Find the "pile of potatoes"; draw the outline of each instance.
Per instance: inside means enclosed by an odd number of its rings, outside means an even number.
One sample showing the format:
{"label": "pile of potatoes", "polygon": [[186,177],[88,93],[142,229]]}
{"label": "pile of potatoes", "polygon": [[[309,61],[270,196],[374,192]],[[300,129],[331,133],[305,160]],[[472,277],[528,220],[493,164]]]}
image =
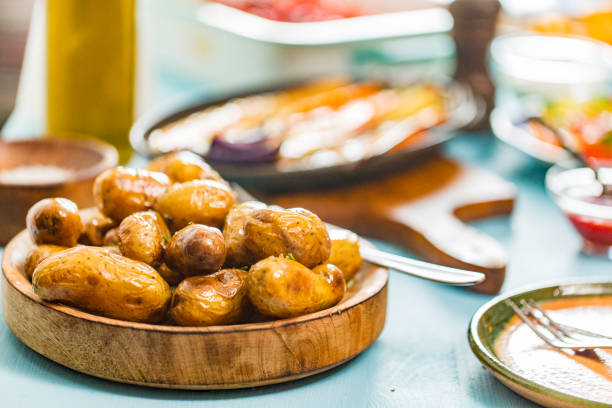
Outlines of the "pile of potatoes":
{"label": "pile of potatoes", "polygon": [[324,224],[315,214],[302,208],[285,209],[256,202],[237,203],[235,194],[227,183],[197,155],[187,152],[175,152],[152,161],[146,170],[118,167],[98,175],[94,185],[95,208],[79,210],[73,202],[64,198],[50,198],[39,201],[28,212],[26,222],[30,236],[36,245],[28,255],[25,264],[25,272],[31,279],[35,293],[44,300],[60,302],[102,316],[130,321],[198,326],[233,324],[249,321],[254,311],[270,318],[288,318],[322,310],[338,304],[345,292],[346,282],[362,267],[356,235],[347,234],[332,240]]}

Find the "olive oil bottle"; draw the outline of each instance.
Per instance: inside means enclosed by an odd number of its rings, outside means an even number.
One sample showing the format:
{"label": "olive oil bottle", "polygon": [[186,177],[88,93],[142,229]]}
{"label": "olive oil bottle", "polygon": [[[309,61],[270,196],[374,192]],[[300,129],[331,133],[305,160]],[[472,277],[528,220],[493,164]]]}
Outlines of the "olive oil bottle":
{"label": "olive oil bottle", "polygon": [[93,136],[113,144],[119,151],[120,161],[125,162],[129,159],[131,152],[128,135],[134,116],[135,36],[135,0],[47,0],[46,42],[47,60],[47,129],[50,134],[80,134]]}

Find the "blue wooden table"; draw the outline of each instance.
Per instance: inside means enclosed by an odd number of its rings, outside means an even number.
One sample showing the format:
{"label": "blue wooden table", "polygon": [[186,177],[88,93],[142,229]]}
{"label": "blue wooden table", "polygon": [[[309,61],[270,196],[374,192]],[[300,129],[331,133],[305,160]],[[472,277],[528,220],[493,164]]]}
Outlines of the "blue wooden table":
{"label": "blue wooden table", "polygon": [[[86,376],[54,363],[30,350],[15,338],[4,323],[0,320],[0,407],[42,406],[46,408],[71,406],[80,407],[185,407],[200,406],[233,407],[407,407],[526,407],[534,405],[505,388],[484,369],[472,354],[467,343],[466,332],[471,315],[490,297],[417,279],[393,271],[390,277],[388,310],[386,326],[380,337],[369,349],[349,363],[323,374],[291,383],[254,389],[216,392],[193,392],[151,389],[114,383]],[[586,257],[579,252],[581,243],[569,224],[546,195],[543,185],[545,167],[533,162],[487,135],[466,135],[454,140],[446,146],[447,155],[488,168],[517,184],[518,194],[515,211],[511,217],[477,222],[476,227],[498,239],[508,249],[510,261],[504,291],[526,284],[571,276],[577,277],[597,275],[611,276],[612,264],[601,258]],[[382,243],[378,245],[401,252]]]}

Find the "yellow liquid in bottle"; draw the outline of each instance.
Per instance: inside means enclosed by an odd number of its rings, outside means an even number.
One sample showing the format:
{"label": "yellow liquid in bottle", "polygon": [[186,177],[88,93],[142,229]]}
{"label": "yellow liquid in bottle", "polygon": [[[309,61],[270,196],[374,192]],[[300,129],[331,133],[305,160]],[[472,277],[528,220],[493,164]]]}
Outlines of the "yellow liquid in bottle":
{"label": "yellow liquid in bottle", "polygon": [[135,26],[135,0],[48,0],[46,4],[47,10],[47,130],[52,134],[78,133],[102,139],[112,144],[118,149],[121,162],[126,162],[131,154],[128,135],[134,116]]}

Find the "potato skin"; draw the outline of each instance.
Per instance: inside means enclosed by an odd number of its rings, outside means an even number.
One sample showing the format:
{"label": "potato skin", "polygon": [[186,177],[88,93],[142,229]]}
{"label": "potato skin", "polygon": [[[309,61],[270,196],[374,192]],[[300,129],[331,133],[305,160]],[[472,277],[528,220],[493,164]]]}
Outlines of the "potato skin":
{"label": "potato skin", "polygon": [[145,211],[151,208],[156,197],[165,191],[171,183],[168,177],[164,173],[121,167],[107,170],[96,178],[93,189],[96,205],[103,214],[118,222],[129,215],[136,212]]}
{"label": "potato skin", "polygon": [[50,244],[71,247],[76,245],[82,230],[82,224],[77,205],[73,202],[65,198],[48,198],[39,201],[32,206],[29,210],[26,217],[26,225],[31,237],[36,244]]}
{"label": "potato skin", "polygon": [[242,322],[250,315],[252,309],[248,300],[245,279],[247,272],[239,269],[224,269],[211,275],[190,277],[181,282],[173,293],[169,314],[176,323],[183,326],[206,326],[234,324]]}
{"label": "potato skin", "polygon": [[112,253],[118,255],[122,255],[120,248],[117,246],[103,246],[101,247],[110,253]]}
{"label": "potato skin", "polygon": [[234,206],[227,215],[223,229],[223,234],[227,251],[226,262],[226,266],[236,267],[249,266],[259,260],[259,256],[252,254],[246,247],[246,235],[244,231],[244,226],[247,219],[247,214],[255,210],[267,208],[266,204],[255,201],[248,201]]}
{"label": "potato skin", "polygon": [[332,233],[331,250],[330,257],[326,262],[337,266],[343,273],[345,280],[351,279],[361,268],[363,262],[360,254],[359,245],[359,239],[357,235],[348,231],[341,236]]}
{"label": "potato skin", "polygon": [[198,179],[207,179],[219,181],[223,181],[219,174],[214,170],[199,156],[189,151],[173,152],[157,158],[150,162],[146,169],[150,171],[162,172],[168,176],[172,182],[182,183]]}
{"label": "potato skin", "polygon": [[48,244],[42,244],[35,247],[29,252],[25,260],[24,269],[28,277],[31,279],[34,271],[38,264],[51,255],[64,250],[69,248],[68,247]]}
{"label": "potato skin", "polygon": [[156,199],[153,208],[163,216],[171,230],[176,231],[192,223],[208,225],[219,228],[223,226],[224,221],[235,200],[234,194],[228,186],[222,183],[210,180],[194,180],[184,183],[176,183],[170,187]]}
{"label": "potato skin", "polygon": [[168,266],[173,270],[188,276],[207,274],[218,271],[225,262],[226,250],[224,239],[220,231],[216,228],[198,224],[192,224],[176,232],[170,241],[166,249],[165,259]]}
{"label": "potato skin", "polygon": [[79,243],[86,245],[102,246],[104,242],[104,237],[106,233],[117,225],[115,221],[101,213],[95,206],[91,208],[83,209],[79,211],[83,227],[81,234],[79,238]]}
{"label": "potato skin", "polygon": [[345,281],[341,272],[336,266],[329,264],[319,265],[312,270],[297,262],[286,258],[270,257],[260,261],[251,267],[247,280],[248,297],[257,310],[264,315],[280,318],[294,317],[326,309],[335,305],[342,299],[345,289]]}
{"label": "potato skin", "polygon": [[165,281],[171,286],[176,285],[185,279],[185,275],[168,267],[166,263],[163,263],[156,268],[156,269]]}
{"label": "potato skin", "polygon": [[103,244],[105,246],[113,246],[118,247],[119,243],[119,227],[116,227],[111,229],[106,233],[104,237]]}
{"label": "potato skin", "polygon": [[259,259],[263,259],[272,256],[281,256],[292,255],[296,261],[308,267],[313,267],[327,260],[330,254],[331,242],[326,227],[319,217],[307,210],[300,208],[294,208],[285,210],[265,209],[253,211],[247,214],[244,229],[246,237],[245,245],[251,254]]}
{"label": "potato skin", "polygon": [[145,211],[131,214],[122,221],[119,227],[119,247],[123,255],[129,258],[143,262],[155,267],[162,263],[164,249],[171,236],[169,231],[162,217],[156,211]]}
{"label": "potato skin", "polygon": [[35,293],[43,299],[49,301],[58,301],[103,316],[124,320],[140,322],[159,322],[164,316],[171,294],[169,286],[153,268],[143,263],[113,253],[106,249],[98,247],[79,246],[51,255],[37,266],[33,273],[32,282]]}

